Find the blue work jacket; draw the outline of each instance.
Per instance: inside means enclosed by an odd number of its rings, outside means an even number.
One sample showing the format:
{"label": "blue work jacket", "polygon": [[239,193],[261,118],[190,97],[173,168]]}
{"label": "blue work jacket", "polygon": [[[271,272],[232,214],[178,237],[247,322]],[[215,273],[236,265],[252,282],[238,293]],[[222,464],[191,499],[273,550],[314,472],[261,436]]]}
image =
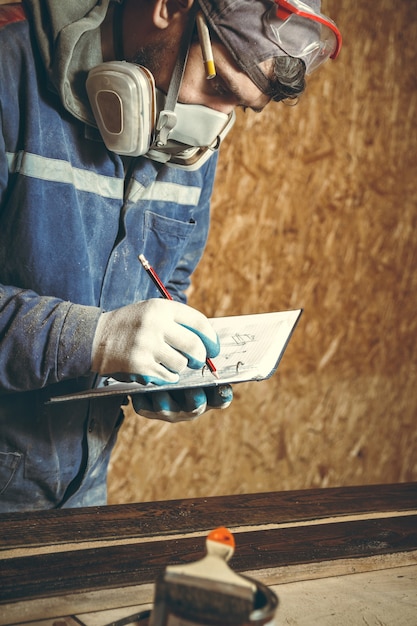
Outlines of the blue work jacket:
{"label": "blue work jacket", "polygon": [[185,291],[205,246],[209,224],[209,206],[217,157],[213,156],[197,171],[189,172],[157,164],[143,157],[128,161],[107,150],[96,131],[73,117],[64,109],[57,94],[47,88],[47,79],[26,20],[4,26],[0,31],[0,511],[93,505],[105,503],[107,465],[120,421],[120,398],[48,404],[50,396],[87,389],[98,382],[90,371],[92,342],[100,313],[159,295],[137,258],[142,253],[151,262],[175,299],[185,301]]}

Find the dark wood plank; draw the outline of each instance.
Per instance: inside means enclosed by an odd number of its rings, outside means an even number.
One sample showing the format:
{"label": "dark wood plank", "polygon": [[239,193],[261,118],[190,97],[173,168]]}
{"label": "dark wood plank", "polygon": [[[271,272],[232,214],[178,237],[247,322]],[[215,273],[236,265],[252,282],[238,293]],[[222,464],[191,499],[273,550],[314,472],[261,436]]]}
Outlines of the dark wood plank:
{"label": "dark wood plank", "polygon": [[[18,558],[3,559],[0,571],[0,604],[82,591],[114,588],[154,582],[157,576],[167,564],[186,563],[194,561],[205,555],[203,537],[153,541],[137,544],[106,547]],[[238,533],[236,537],[237,546],[231,565],[237,572],[331,560],[364,557],[417,550],[417,515],[408,515],[369,520],[343,522]]]}
{"label": "dark wood plank", "polygon": [[386,511],[417,510],[417,483],[398,484],[334,488],[200,498],[54,511],[37,511],[2,515],[0,522],[0,549],[23,546],[37,546],[82,541],[113,539],[120,537],[141,537],[210,530],[223,525],[231,527],[303,521],[333,516]]}

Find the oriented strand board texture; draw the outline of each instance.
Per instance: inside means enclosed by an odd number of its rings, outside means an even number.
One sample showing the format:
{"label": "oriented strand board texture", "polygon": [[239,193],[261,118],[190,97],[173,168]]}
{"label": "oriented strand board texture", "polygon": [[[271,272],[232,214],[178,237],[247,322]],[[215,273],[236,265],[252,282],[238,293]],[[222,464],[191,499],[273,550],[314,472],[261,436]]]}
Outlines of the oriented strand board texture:
{"label": "oriented strand board texture", "polygon": [[208,414],[195,422],[172,425],[127,415],[113,458],[109,481],[110,502],[120,502],[357,484],[417,480],[417,153],[417,3],[406,0],[355,3],[348,0],[324,0],[323,9],[340,25],[345,41],[340,58],[311,77],[307,93],[295,107],[272,105],[262,114],[242,113],[222,152],[213,203],[212,229],[206,255],[196,273],[189,303],[211,316],[258,312],[304,307],[304,314],[276,375],[266,382],[236,386],[234,404],[225,412]]}

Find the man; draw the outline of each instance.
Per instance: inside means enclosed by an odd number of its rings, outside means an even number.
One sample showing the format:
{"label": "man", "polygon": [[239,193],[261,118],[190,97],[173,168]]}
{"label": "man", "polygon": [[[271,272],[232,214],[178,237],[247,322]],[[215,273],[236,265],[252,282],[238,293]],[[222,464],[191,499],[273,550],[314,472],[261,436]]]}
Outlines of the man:
{"label": "man", "polygon": [[[337,52],[341,42],[335,25],[319,13],[317,0],[309,0],[308,6],[295,1],[247,0],[149,0],[88,0],[71,4],[56,0],[25,0],[23,9],[0,10],[0,117],[1,121],[0,174],[0,511],[10,511],[105,504],[107,464],[121,420],[120,397],[47,404],[50,397],[100,386],[106,376],[148,383],[175,382],[186,367],[198,368],[219,352],[217,338],[205,316],[185,304],[185,292],[205,246],[209,222],[209,206],[220,140],[232,123],[236,106],[261,110],[271,101],[295,97],[303,91],[305,72]],[[225,408],[233,400],[230,386],[188,392],[134,394],[134,408],[145,416],[174,421],[194,418],[210,408]],[[195,25],[198,9],[199,26],[208,23],[217,75],[208,81]],[[174,301],[163,300],[137,260],[142,253],[157,270]]]}

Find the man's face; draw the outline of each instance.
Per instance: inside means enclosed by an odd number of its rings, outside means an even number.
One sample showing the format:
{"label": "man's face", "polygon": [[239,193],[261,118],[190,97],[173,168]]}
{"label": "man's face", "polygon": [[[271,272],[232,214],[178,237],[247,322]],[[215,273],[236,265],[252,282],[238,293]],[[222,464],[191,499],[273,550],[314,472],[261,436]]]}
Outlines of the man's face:
{"label": "man's face", "polygon": [[270,99],[259,89],[245,73],[241,71],[228,51],[220,42],[212,42],[213,56],[216,67],[216,76],[210,80],[206,77],[200,45],[196,42],[191,46],[182,84],[179,95],[179,102],[191,104],[200,104],[227,114],[231,112],[235,107],[250,108],[256,111],[261,111],[268,103]]}
{"label": "man's face", "polygon": [[[237,65],[226,48],[220,42],[214,41],[212,45],[217,75],[209,81],[206,77],[201,49],[199,43],[195,42],[191,45],[183,79],[179,94],[178,101],[187,104],[200,104],[221,112],[228,114],[236,107],[249,108],[259,112],[267,105],[270,100]],[[147,67],[154,76],[157,88],[166,93],[168,89],[175,61],[173,60],[172,47],[165,45],[150,45],[136,55],[135,61]],[[263,66],[263,71],[268,72],[268,61]]]}

